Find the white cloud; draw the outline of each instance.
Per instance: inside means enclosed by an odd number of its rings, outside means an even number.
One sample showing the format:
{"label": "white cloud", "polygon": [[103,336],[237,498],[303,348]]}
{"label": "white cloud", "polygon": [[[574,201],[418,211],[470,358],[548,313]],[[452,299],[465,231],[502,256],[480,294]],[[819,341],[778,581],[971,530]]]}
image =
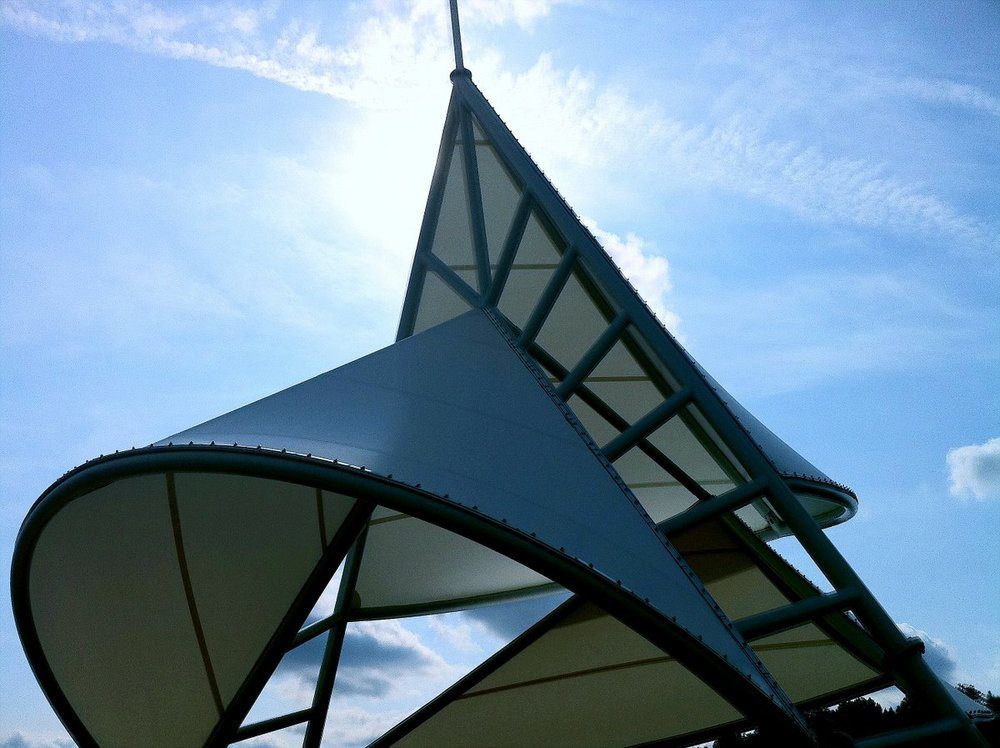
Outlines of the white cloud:
{"label": "white cloud", "polygon": [[933,637],[924,631],[904,622],[896,623],[906,637],[917,637],[925,644],[924,658],[929,666],[944,680],[951,682],[955,682],[957,670],[957,661],[955,653],[951,646],[939,639]]}
{"label": "white cloud", "polygon": [[[103,41],[130,47],[152,55],[195,60],[219,67],[234,68],[305,91],[321,93],[365,107],[401,109],[420,101],[428,86],[427,70],[447,70],[451,60],[450,30],[445,3],[416,0],[396,6],[375,4],[375,14],[363,22],[347,44],[332,46],[319,42],[320,28],[292,19],[274,29],[278,6],[272,2],[260,6],[206,5],[180,10],[165,10],[152,3],[76,2],[11,0],[2,7],[3,21],[16,28],[63,42]],[[480,0],[462,8],[466,21],[497,26],[512,22],[526,28],[548,13],[558,0],[506,0],[499,2]]]}
{"label": "white cloud", "polygon": [[0,748],[72,748],[75,744],[66,736],[39,735],[15,731],[0,741]]}
{"label": "white cloud", "polygon": [[330,717],[325,727],[323,745],[350,746],[365,746],[406,717],[407,711],[373,712],[362,708],[338,703],[335,696],[330,709]]}
{"label": "white cloud", "polygon": [[363,697],[381,699],[388,696],[425,692],[436,685],[440,687],[454,679],[460,672],[439,653],[428,647],[417,634],[398,620],[355,622],[348,628],[338,676],[345,692]]}
{"label": "white cloud", "polygon": [[992,438],[981,444],[974,444],[950,449],[946,457],[950,480],[950,494],[959,498],[981,500],[1000,500],[1000,437]]}
{"label": "white cloud", "polygon": [[474,626],[467,622],[461,622],[457,623],[447,622],[440,617],[431,617],[429,621],[429,628],[445,640],[449,646],[458,651],[468,653],[479,653],[483,651],[483,647],[476,639],[482,636],[483,631],[481,626]]}
{"label": "white cloud", "polygon": [[597,239],[655,314],[667,328],[676,333],[680,323],[680,317],[665,306],[665,297],[672,287],[669,275],[669,265],[667,259],[647,251],[647,241],[631,232],[623,239],[618,235],[601,229],[592,219],[583,218],[583,223]]}
{"label": "white cloud", "polygon": [[884,709],[889,710],[896,709],[902,701],[905,695],[900,689],[895,686],[891,686],[868,695],[868,698],[870,698],[880,705]]}
{"label": "white cloud", "polygon": [[944,79],[926,79],[910,77],[895,82],[886,84],[887,88],[893,88],[902,93],[931,102],[953,105],[978,110],[1000,118],[1000,99],[975,86]]}
{"label": "white cloud", "polygon": [[494,25],[500,25],[512,19],[519,26],[529,30],[537,20],[547,15],[555,5],[567,0],[465,0],[460,5],[463,22],[467,19],[472,22],[484,22]]}

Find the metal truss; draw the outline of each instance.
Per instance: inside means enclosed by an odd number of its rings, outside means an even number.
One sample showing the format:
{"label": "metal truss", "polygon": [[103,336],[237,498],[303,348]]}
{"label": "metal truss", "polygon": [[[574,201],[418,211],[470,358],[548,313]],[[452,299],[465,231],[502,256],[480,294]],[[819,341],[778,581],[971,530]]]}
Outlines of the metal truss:
{"label": "metal truss", "polygon": [[[472,82],[470,74],[461,67],[452,74],[454,87],[398,332],[398,340],[412,335],[426,274],[433,273],[469,305],[486,310],[505,327],[511,340],[542,379],[555,378],[552,395],[564,403],[577,394],[621,432],[599,450],[608,463],[637,446],[699,500],[691,508],[659,524],[660,531],[669,539],[707,522],[721,520],[740,527],[731,512],[756,502],[775,514],[781,528],[793,534],[835,589],[828,593],[799,586],[792,604],[733,622],[747,642],[808,622],[847,630],[863,657],[922,706],[931,721],[921,727],[856,742],[859,748],[896,745],[930,735],[951,735],[957,745],[984,746],[983,738],[926,663],[919,640],[905,637],[794,493],[798,480],[779,473],[684,350],[669,335],[529,157]],[[674,393],[638,420],[628,424],[583,384],[586,378],[617,342],[649,352],[675,381],[668,384]],[[571,275],[597,284],[613,297],[619,311],[608,313],[608,328],[570,369],[563,368],[534,341]],[[734,459],[741,484],[716,497],[646,439],[655,429],[690,406],[697,407]],[[363,532],[349,553],[334,616],[302,630],[292,643],[293,647],[327,630],[331,631],[312,706],[307,710],[238,729],[231,737],[238,740],[296,724],[307,723],[304,746],[318,746],[327,710],[364,544]],[[532,209],[546,216],[567,247],[522,329],[505,318],[497,306]],[[492,267],[486,248],[482,200],[472,130],[473,115],[505,163],[524,181],[523,192],[499,257]],[[474,288],[431,252],[454,145],[460,134],[468,194],[476,267]],[[578,595],[521,635],[518,639],[373,744],[390,745],[512,657],[585,601]],[[761,557],[771,551],[756,540]],[[688,741],[711,736],[690,735]]]}

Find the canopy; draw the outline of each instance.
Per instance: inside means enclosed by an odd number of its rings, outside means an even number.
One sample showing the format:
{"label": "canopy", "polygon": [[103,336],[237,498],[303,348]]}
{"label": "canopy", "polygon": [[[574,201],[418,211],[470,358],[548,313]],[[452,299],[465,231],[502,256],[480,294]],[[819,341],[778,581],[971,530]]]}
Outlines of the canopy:
{"label": "canopy", "polygon": [[[760,453],[789,483],[822,527],[850,519],[856,510],[856,498],[772,433],[708,376],[654,317],[599,244],[545,178],[467,75],[457,75],[400,325],[400,337],[426,329],[474,307],[495,305],[521,347],[534,359],[597,444],[605,448],[695,381],[716,391],[728,423],[711,423],[695,405],[679,408],[612,456],[615,468],[655,522],[665,520],[700,500],[723,493],[746,481],[746,471],[718,435],[719,428],[737,428],[749,434]],[[739,517],[766,540],[789,533],[765,498],[739,509]]]}
{"label": "canopy", "polygon": [[[18,542],[15,593],[19,625],[37,670],[80,734],[107,746],[148,743],[148,734],[194,742],[216,735],[280,655],[275,646],[298,630],[317,595],[372,510],[360,510],[359,497],[386,505],[370,522],[371,546],[358,579],[357,617],[364,617],[366,605],[420,611],[519,593],[554,580],[595,600],[630,627],[695,671],[721,699],[795,718],[787,700],[699,581],[536,372],[486,312],[474,310],[388,348],[135,452],[98,460],[64,477],[40,500],[27,519]],[[364,495],[342,483],[340,464],[421,493],[402,503],[375,477]],[[456,511],[465,540],[400,517],[409,514],[456,530]],[[275,481],[263,465],[281,455],[299,456]],[[477,542],[506,555],[484,551],[459,561]],[[247,459],[234,468],[230,450]]]}
{"label": "canopy", "polygon": [[[794,742],[811,739],[798,709],[883,684],[889,667],[945,715],[921,734],[972,730],[963,713],[818,529],[849,519],[857,500],[760,423],[698,365],[659,322],[511,134],[459,64],[395,345],[141,449],[98,458],[63,476],[35,503],[19,533],[11,575],[15,618],[27,655],[49,700],[80,745],[224,744],[306,722],[306,745],[319,745],[347,622],[462,609],[565,587],[574,597],[377,742],[409,745],[567,743],[599,745],[701,740],[725,725],[771,725]],[[259,724],[240,726],[283,655],[327,629],[326,651],[311,708]],[[823,595],[762,542],[793,531],[832,572],[836,592]],[[342,587],[334,615],[306,626],[307,616],[343,561]]]}

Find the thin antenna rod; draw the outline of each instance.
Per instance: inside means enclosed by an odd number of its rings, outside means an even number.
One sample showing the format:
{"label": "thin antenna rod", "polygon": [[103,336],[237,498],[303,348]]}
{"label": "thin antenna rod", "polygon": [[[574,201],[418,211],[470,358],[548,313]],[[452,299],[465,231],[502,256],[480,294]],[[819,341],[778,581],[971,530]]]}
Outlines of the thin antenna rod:
{"label": "thin antenna rod", "polygon": [[464,66],[458,12],[457,0],[450,0],[451,21],[456,65],[456,70],[461,71],[465,70]]}

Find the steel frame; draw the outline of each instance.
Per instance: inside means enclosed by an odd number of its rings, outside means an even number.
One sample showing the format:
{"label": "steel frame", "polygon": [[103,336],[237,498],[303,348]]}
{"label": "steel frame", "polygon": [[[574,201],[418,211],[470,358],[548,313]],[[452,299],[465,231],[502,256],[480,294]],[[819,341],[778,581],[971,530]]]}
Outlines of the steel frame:
{"label": "steel frame", "polygon": [[[251,671],[206,741],[207,746],[220,746],[307,721],[316,714],[312,708],[244,726],[245,717],[283,656],[303,640],[298,632],[349,547],[363,531],[376,503],[450,530],[512,558],[610,612],[699,675],[737,708],[760,716],[765,723],[800,740],[807,738],[798,726],[787,725],[783,711],[747,680],[733,677],[728,664],[704,651],[700,642],[642,604],[632,593],[597,573],[585,563],[542,544],[534,536],[453,501],[372,472],[317,457],[261,447],[190,444],[149,447],[98,458],[63,476],[36,503],[18,537],[12,574],[12,596],[19,633],[35,674],[73,738],[81,745],[97,745],[64,696],[44,657],[32,619],[28,591],[28,576],[33,548],[48,521],[67,503],[107,483],[134,475],[192,471],[237,474],[287,481],[342,494],[358,500]],[[344,611],[351,583],[342,585],[338,610]],[[333,654],[340,646],[334,643],[325,656],[328,673],[335,663]],[[324,689],[323,697],[333,689],[329,676],[317,685]],[[356,553],[350,563],[359,564],[361,555]],[[335,616],[334,626],[347,618]]]}
{"label": "steel frame", "polygon": [[[779,622],[812,620],[833,610],[851,610],[884,653],[882,666],[905,691],[939,720],[935,728],[957,733],[967,745],[986,745],[977,730],[921,656],[922,647],[902,633],[795,495],[791,487],[813,482],[800,479],[790,484],[762,452],[749,433],[733,415],[684,350],[670,336],[522,148],[474,84],[467,69],[452,74],[457,101],[453,105],[462,117],[472,111],[504,162],[524,183],[522,200],[536,205],[554,222],[567,251],[522,331],[511,325],[518,344],[533,354],[532,343],[574,268],[580,266],[610,292],[621,309],[607,330],[556,389],[567,400],[627,327],[636,329],[643,342],[681,384],[684,402],[690,402],[713,427],[750,482],[718,497],[696,493],[699,503],[672,519],[664,531],[675,532],[744,506],[750,500],[763,496],[834,587],[832,594],[785,611],[774,611],[742,624],[750,635],[761,635]],[[649,422],[628,425],[628,445],[648,435],[647,426],[656,421],[655,411],[647,416]],[[493,288],[479,304],[494,311],[500,293]],[[621,454],[627,443],[616,440],[604,448],[610,458]],[[430,253],[430,243],[420,242],[416,254]],[[663,404],[659,407],[672,414],[677,403]],[[401,337],[413,329],[401,323]],[[673,466],[672,475],[684,472]]]}

